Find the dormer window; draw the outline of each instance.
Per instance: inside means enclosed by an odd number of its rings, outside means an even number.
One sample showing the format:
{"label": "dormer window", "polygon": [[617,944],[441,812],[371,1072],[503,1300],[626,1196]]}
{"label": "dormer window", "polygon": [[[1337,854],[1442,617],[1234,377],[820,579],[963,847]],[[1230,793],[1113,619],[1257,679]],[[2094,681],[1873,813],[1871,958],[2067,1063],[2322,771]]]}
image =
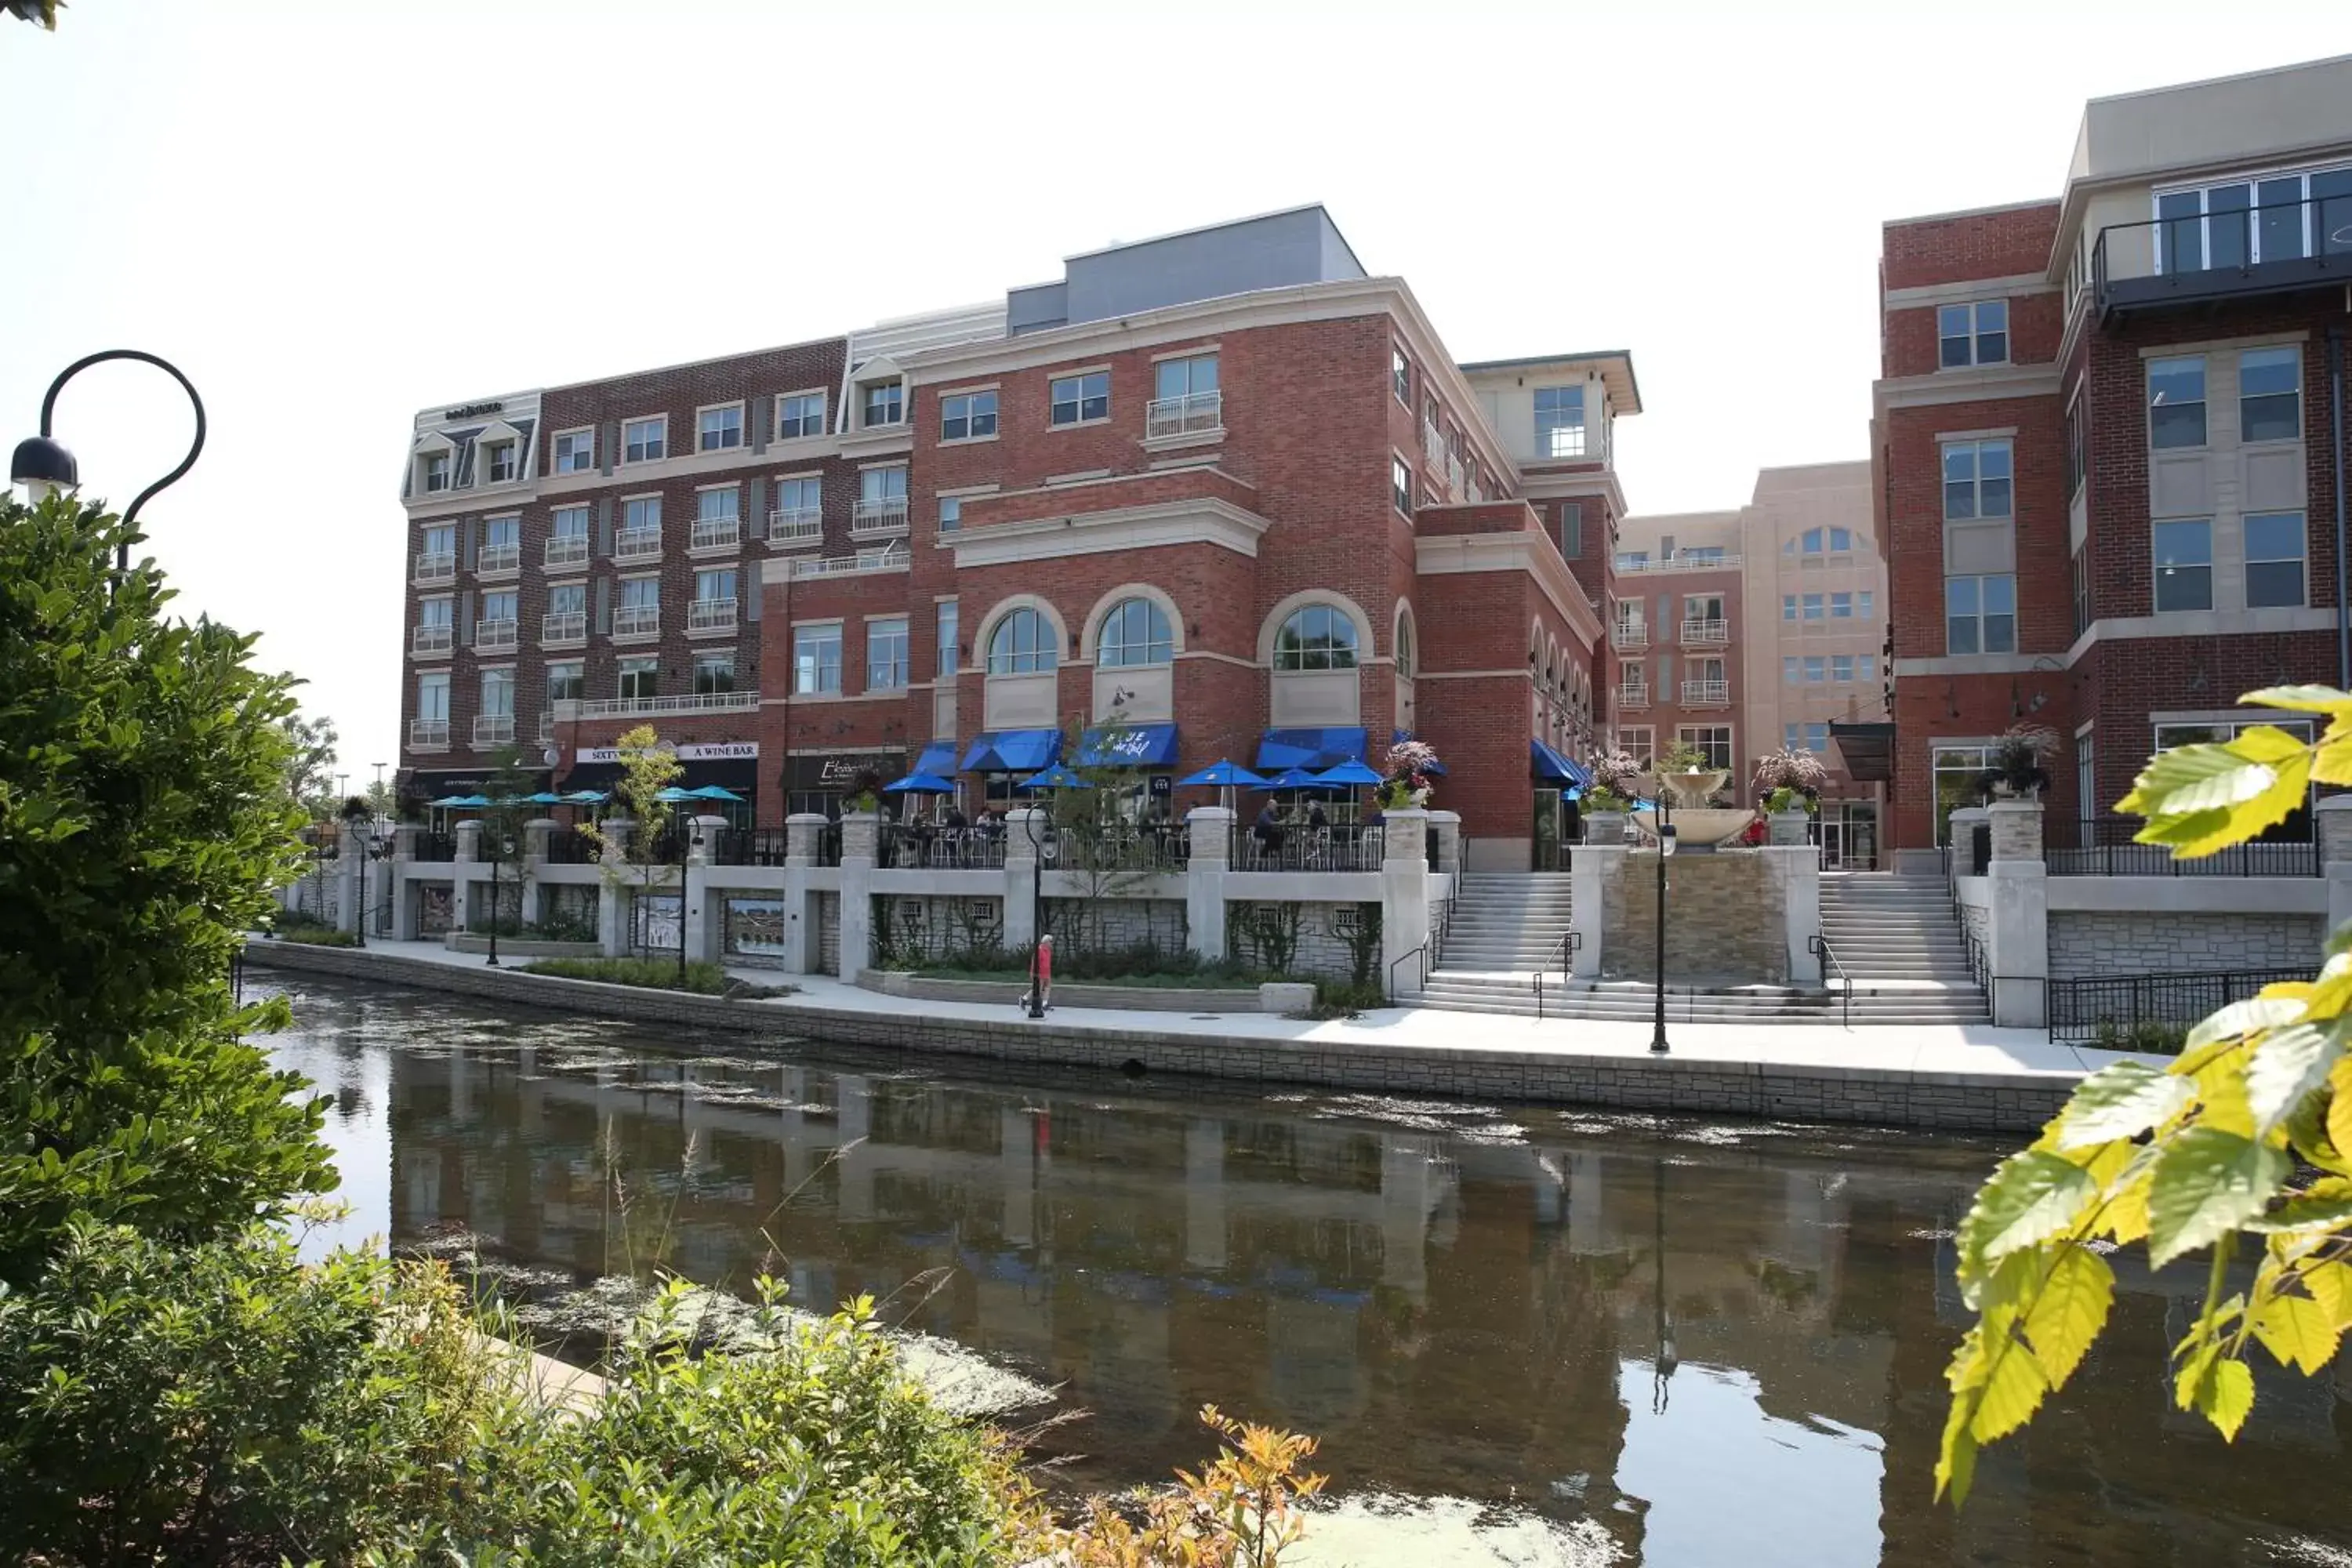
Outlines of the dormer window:
{"label": "dormer window", "polygon": [[488,444],[485,448],[486,482],[493,484],[512,482],[516,479],[518,442],[511,440],[502,440]]}
{"label": "dormer window", "polygon": [[452,455],[445,451],[426,454],[423,459],[423,489],[428,493],[446,490],[450,488],[452,472]]}
{"label": "dormer window", "polygon": [[903,383],[894,381],[868,384],[864,389],[864,409],[863,426],[869,427],[895,425],[903,422]]}

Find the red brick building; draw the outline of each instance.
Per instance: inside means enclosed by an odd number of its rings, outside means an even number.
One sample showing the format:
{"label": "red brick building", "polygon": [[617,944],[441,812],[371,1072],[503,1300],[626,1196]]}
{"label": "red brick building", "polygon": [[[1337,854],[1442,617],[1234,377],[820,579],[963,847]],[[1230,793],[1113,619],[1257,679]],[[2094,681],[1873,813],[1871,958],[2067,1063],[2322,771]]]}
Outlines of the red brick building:
{"label": "red brick building", "polygon": [[840,338],[426,412],[416,420],[404,485],[413,559],[403,784],[415,799],[472,786],[506,743],[540,756],[557,788],[608,781],[613,738],[642,721],[681,748],[690,784],[725,783],[769,826],[791,810],[832,808],[859,769],[950,775],[971,810],[1051,757],[1066,730],[1118,737],[1138,791],[1181,809],[1213,798],[1172,781],[1223,756],[1263,771],[1381,758],[1400,731],[1432,741],[1448,766],[1439,804],[1460,811],[1472,864],[1527,866],[1536,815],[1558,799],[1558,753],[1582,760],[1603,724],[1609,563],[1623,503],[1609,462],[1612,419],[1640,410],[1629,356],[1620,352],[1457,366],[1402,280],[1367,276],[1321,207],[1308,207],[1068,258],[1062,279],[1008,291],[1003,306],[908,319]]}
{"label": "red brick building", "polygon": [[2062,832],[2113,805],[2150,752],[2263,718],[2233,706],[2239,694],[2270,683],[2346,680],[2336,377],[2352,270],[2352,60],[2331,60],[2088,103],[2063,192],[2054,200],[1887,223],[1881,268],[1882,377],[1875,384],[1874,437],[1878,527],[1889,557],[1895,689],[1890,844],[1917,851],[1939,843],[1950,806],[1972,801],[1990,743],[2015,723],[2046,725],[2060,737],[2048,795]]}

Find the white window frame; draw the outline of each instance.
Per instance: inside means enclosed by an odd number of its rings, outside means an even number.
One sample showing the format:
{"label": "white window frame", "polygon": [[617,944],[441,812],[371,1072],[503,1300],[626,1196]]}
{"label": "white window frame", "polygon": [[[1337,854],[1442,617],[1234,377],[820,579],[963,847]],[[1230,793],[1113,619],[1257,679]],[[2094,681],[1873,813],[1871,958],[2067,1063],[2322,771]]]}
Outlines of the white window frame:
{"label": "white window frame", "polygon": [[[2263,445],[2298,441],[2303,438],[2304,413],[2303,381],[2305,367],[2301,343],[2265,345],[2239,352],[2238,359],[2239,438],[2242,445]],[[2294,367],[2294,387],[2289,392],[2248,395],[2244,390],[2247,362],[2253,357],[2292,355]],[[2289,435],[2256,437],[2247,435],[2246,404],[2257,400],[2267,401],[2292,396],[2295,407],[2294,428]]]}
{"label": "white window frame", "polygon": [[[999,386],[993,384],[945,391],[940,395],[940,427],[938,444],[942,446],[973,444],[996,440],[1001,426],[1001,397]],[[961,418],[965,427],[963,435],[949,435],[947,426],[952,418]],[[988,403],[984,414],[974,405],[983,398]],[[987,426],[984,432],[972,428],[983,417]],[[950,412],[960,405],[961,413]]]}
{"label": "white window frame", "polygon": [[[1985,574],[1948,574],[1945,578],[1943,621],[1946,628],[1946,653],[1948,657],[2010,656],[2017,651],[2020,617],[2014,572]],[[1970,650],[1956,650],[1951,647],[1950,627],[1954,616],[1950,606],[1951,584],[1963,580],[1976,584],[1976,608],[1969,614],[1977,627],[1976,647]],[[2005,614],[2011,624],[2008,646],[2000,649],[1987,647],[1986,624],[1996,613],[1986,609],[1986,584],[2005,579],[2010,583],[2011,607]]]}
{"label": "white window frame", "polygon": [[[2352,174],[2352,164],[2340,162],[2251,171],[2222,177],[2155,186],[2149,195],[2154,265],[2158,275],[2174,275],[2179,271],[2166,252],[2172,223],[2194,223],[2198,229],[2199,265],[2189,273],[2212,270],[2211,223],[2216,216],[2239,216],[2246,220],[2246,265],[2262,265],[2265,260],[2295,259],[2323,254],[2341,254],[2322,249],[2326,237],[2316,233],[2317,203],[2343,201],[2352,205],[2352,193],[2314,197],[2311,181],[2326,174]],[[2297,257],[2264,258],[2261,253],[2262,226],[2255,216],[2259,210],[2260,187],[2263,184],[2291,179],[2297,182],[2302,246]],[[2209,198],[2214,190],[2240,185],[2249,187],[2249,205],[2246,208],[2213,210]],[[2166,197],[2196,195],[2199,209],[2197,216],[2166,218],[2162,209]]]}
{"label": "white window frame", "polygon": [[[866,638],[866,690],[872,692],[903,691],[908,689],[911,679],[911,617],[904,612],[866,617],[865,622]],[[879,665],[877,658],[877,639],[884,634],[877,628],[894,628],[897,648],[896,659],[890,660],[885,681],[877,682],[875,678]]]}
{"label": "white window frame", "polygon": [[[621,466],[632,466],[665,460],[668,455],[667,413],[622,419],[620,426],[621,435],[619,459]],[[657,454],[646,449],[656,444],[651,441],[632,442],[630,434],[633,426],[658,426],[657,439],[661,449]],[[629,455],[632,445],[640,447],[640,455],[632,458]]]}
{"label": "white window frame", "polygon": [[1402,344],[1392,340],[1390,377],[1392,395],[1396,400],[1410,411],[1412,407],[1412,362],[1409,353]]}
{"label": "white window frame", "polygon": [[[732,649],[697,651],[692,659],[689,677],[692,693],[697,696],[730,694],[740,689],[740,668],[736,652]],[[727,684],[722,693],[716,689],[709,692],[704,690],[703,680],[706,670],[715,668],[723,664],[727,672]]]}
{"label": "white window frame", "polygon": [[[781,441],[813,439],[828,434],[828,395],[824,388],[811,388],[776,394],[772,407],[774,439]],[[786,405],[798,399],[813,399],[814,404],[814,430],[808,429],[808,416],[798,416],[795,421],[802,428],[788,434],[784,427]]]}
{"label": "white window frame", "polygon": [[[1938,442],[1938,462],[1940,516],[1946,524],[1999,523],[2014,521],[2016,511],[2016,478],[2014,440],[2007,436],[1975,438],[1945,439]],[[1990,513],[1986,509],[1985,454],[1993,448],[2004,453],[2008,471],[1992,481],[2009,486],[2003,510]],[[1960,482],[1950,478],[1950,458],[1964,451],[1969,455],[1969,476],[1965,482],[1969,488],[1971,511],[1958,516],[1952,511],[1953,487]]]}
{"label": "white window frame", "polygon": [[[837,619],[793,623],[792,629],[792,692],[797,697],[841,696],[843,691],[844,621]],[[809,684],[803,682],[803,658],[813,657],[803,653],[803,637],[816,637]],[[832,685],[824,685],[825,663],[822,647],[827,633],[832,650]]]}
{"label": "white window frame", "polygon": [[[660,658],[653,655],[630,655],[617,658],[615,668],[615,696],[623,700],[646,700],[658,696]],[[649,691],[634,691],[630,689],[633,677],[643,678],[657,689]]]}
{"label": "white window frame", "polygon": [[[1586,457],[1589,438],[1585,384],[1554,385],[1533,388],[1533,427],[1538,460],[1561,460]],[[1557,405],[1559,395],[1573,394],[1576,418],[1572,426],[1558,418],[1564,411]],[[1555,405],[1549,413],[1554,417],[1548,425],[1542,401],[1546,394],[1554,395]],[[1573,442],[1558,439],[1571,430],[1574,434]]]}
{"label": "white window frame", "polygon": [[[906,424],[907,404],[907,386],[903,376],[858,383],[858,412],[861,429],[888,429],[900,427]],[[895,417],[877,419],[872,417],[874,400],[877,395],[886,395],[895,401]]]}
{"label": "white window frame", "polygon": [[[2309,521],[2308,510],[2277,510],[2248,513],[2242,523],[2242,538],[2245,541],[2246,601],[2248,608],[2303,607],[2309,604],[2311,590]],[[2252,590],[2253,568],[2258,565],[2280,565],[2291,561],[2297,566],[2301,584],[2301,595],[2288,605],[2256,604]],[[2271,518],[2294,518],[2295,533],[2302,549],[2295,556],[2254,556],[2251,531],[2255,521]]]}
{"label": "white window frame", "polygon": [[[988,627],[987,639],[982,649],[984,671],[988,676],[1045,674],[1059,668],[1061,655],[1059,637],[1052,619],[1034,605],[1019,605],[1008,610]],[[1015,646],[1006,648],[1001,668],[996,646],[999,637],[1028,616],[1037,630],[1037,642],[1026,651]]]}
{"label": "white window frame", "polygon": [[[2210,516],[2154,518],[2149,522],[2150,565],[2150,613],[2155,615],[2207,613],[2215,608],[2215,549],[2217,534],[2216,520]],[[2156,543],[2157,531],[2168,528],[2178,529],[2194,526],[2204,530],[2204,558],[2201,563],[2188,562],[2168,566],[2159,559]],[[2162,603],[2164,581],[2167,577],[2202,571],[2203,574],[2203,603],[2168,605]]]}
{"label": "white window frame", "polygon": [[1392,453],[1391,498],[1393,509],[1409,519],[1414,515],[1412,501],[1413,468],[1403,456]]}
{"label": "white window frame", "polygon": [[[2012,356],[2009,300],[2005,297],[1939,305],[1937,309],[1938,371],[2009,363]],[[1967,357],[1955,362],[1946,359],[1945,344],[1963,342],[1967,346]],[[1985,353],[1985,339],[1995,336],[2001,340],[1998,355]],[[1956,312],[1966,312],[1958,331],[1951,331],[1948,320]],[[1999,325],[1990,327],[1986,324],[1986,311],[1999,311]]]}
{"label": "white window frame", "polygon": [[[2148,358],[2145,363],[2143,378],[2144,437],[2150,451],[2195,451],[2208,449],[2212,443],[2211,367],[2206,354],[2197,353]],[[2199,371],[2199,397],[2193,402],[2200,414],[2199,438],[2192,442],[2158,442],[2155,420],[2159,405],[2154,383],[2158,367],[2194,364]],[[2188,399],[2168,405],[2177,409],[2190,406]]]}
{"label": "white window frame", "polygon": [[961,657],[959,646],[961,632],[960,599],[954,596],[944,596],[935,601],[936,669],[940,679],[955,677],[960,671]]}
{"label": "white window frame", "polygon": [[[1728,724],[1685,724],[1676,726],[1676,742],[1682,745],[1704,750],[1713,744],[1711,741],[1703,744],[1693,738],[1699,735],[1721,732],[1725,757],[1719,765],[1727,769],[1736,758],[1736,727]],[[1709,767],[1717,766],[1709,751]]]}
{"label": "white window frame", "polygon": [[[594,471],[596,436],[594,426],[556,431],[551,437],[552,471],[557,474]],[[585,440],[585,451],[576,448],[566,452],[565,443]]]}
{"label": "white window frame", "polygon": [[[748,445],[748,412],[744,400],[738,400],[698,406],[696,413],[696,450],[698,454],[745,449]],[[732,426],[733,441],[709,445],[706,438],[712,433],[705,426],[708,417],[715,415],[722,416],[730,411],[735,415]],[[724,434],[728,426],[722,422],[719,433]]]}
{"label": "white window frame", "polygon": [[[417,718],[425,722],[446,722],[449,720],[451,673],[446,668],[420,673],[416,678]],[[438,693],[438,713],[425,711],[428,708],[437,705],[427,701],[427,692]]]}
{"label": "white window frame", "polygon": [[[543,684],[548,702],[584,700],[586,690],[585,671],[585,658],[549,661],[544,667]],[[558,671],[572,671],[571,679],[576,682],[575,689],[567,695],[559,693],[557,689],[561,679]]]}
{"label": "white window frame", "polygon": [[[1048,376],[1048,428],[1067,429],[1108,423],[1111,416],[1111,395],[1109,367],[1097,364]],[[1085,408],[1091,400],[1087,384],[1098,378],[1101,383],[1102,413],[1087,416]],[[1066,405],[1074,410],[1072,417],[1066,420],[1058,416]],[[1062,394],[1066,384],[1074,387],[1073,395],[1066,401]]]}

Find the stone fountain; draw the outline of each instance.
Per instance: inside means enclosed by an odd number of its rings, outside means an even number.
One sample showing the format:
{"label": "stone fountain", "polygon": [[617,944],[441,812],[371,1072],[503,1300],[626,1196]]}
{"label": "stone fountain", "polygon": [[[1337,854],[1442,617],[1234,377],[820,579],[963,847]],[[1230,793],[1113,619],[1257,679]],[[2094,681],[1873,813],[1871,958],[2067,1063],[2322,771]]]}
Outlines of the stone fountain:
{"label": "stone fountain", "polygon": [[[1748,809],[1711,807],[1706,802],[1729,777],[1728,770],[1701,770],[1675,773],[1661,773],[1655,776],[1673,797],[1671,818],[1680,847],[1711,847],[1730,842],[1746,833],[1755,816]],[[1657,812],[1642,812],[1633,817],[1646,843],[1655,846]]]}

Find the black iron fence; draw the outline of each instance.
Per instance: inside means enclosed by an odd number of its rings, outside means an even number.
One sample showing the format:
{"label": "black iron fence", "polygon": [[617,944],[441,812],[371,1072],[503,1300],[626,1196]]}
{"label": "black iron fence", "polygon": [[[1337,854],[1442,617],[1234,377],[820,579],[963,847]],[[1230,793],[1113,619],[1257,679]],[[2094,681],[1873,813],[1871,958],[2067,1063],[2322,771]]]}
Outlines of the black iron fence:
{"label": "black iron fence", "polygon": [[574,826],[554,828],[549,833],[546,845],[547,863],[570,865],[596,863],[601,858],[602,845]]}
{"label": "black iron fence", "polygon": [[877,866],[886,868],[996,868],[1004,865],[1006,833],[1002,827],[970,826],[955,828],[919,825],[882,824],[877,830]]}
{"label": "black iron fence", "polygon": [[2046,984],[2049,1031],[2053,1040],[2164,1054],[2177,1053],[2189,1028],[2226,1005],[2255,996],[2267,984],[2310,979],[2307,969],[2277,968],[2206,973],[2180,972],[2049,980]]}
{"label": "black iron fence", "polygon": [[2176,858],[2168,846],[2135,843],[2134,837],[2143,825],[2137,818],[2106,817],[2085,821],[2053,816],[2044,820],[2044,864],[2050,876],[2169,877],[2207,876],[2244,877],[2308,877],[2321,874],[2318,845],[2308,839],[2258,841],[2230,846],[2211,855],[2190,859]]}
{"label": "black iron fence", "polygon": [[1104,872],[1184,874],[1189,865],[1187,829],[1173,824],[1110,830],[1056,828],[1047,847],[1047,865],[1054,869],[1077,873]]}
{"label": "black iron fence", "polygon": [[425,832],[420,832],[415,838],[415,859],[420,862],[437,863],[454,862],[456,858],[456,842],[454,835]]}
{"label": "black iron fence", "polygon": [[780,826],[728,830],[722,835],[719,848],[719,862],[730,866],[780,867],[787,862],[788,829]]}
{"label": "black iron fence", "polygon": [[1262,831],[1254,826],[1235,826],[1232,831],[1229,864],[1238,871],[1378,871],[1383,867],[1384,834],[1381,826],[1334,826],[1322,829],[1280,826]]}

